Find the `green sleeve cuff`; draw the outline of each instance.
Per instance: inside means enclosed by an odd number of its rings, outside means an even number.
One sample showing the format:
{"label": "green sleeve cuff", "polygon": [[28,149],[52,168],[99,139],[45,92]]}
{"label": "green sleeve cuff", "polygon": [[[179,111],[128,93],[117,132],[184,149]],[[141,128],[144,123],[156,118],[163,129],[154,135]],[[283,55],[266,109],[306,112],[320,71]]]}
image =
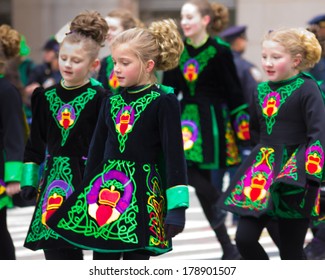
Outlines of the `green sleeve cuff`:
{"label": "green sleeve cuff", "polygon": [[16,161],[18,162],[11,161],[13,162],[5,162],[5,174],[4,178],[5,182],[19,182],[21,181],[22,173],[22,168],[23,164],[24,163]]}
{"label": "green sleeve cuff", "polygon": [[188,187],[184,185],[180,185],[173,187],[166,190],[167,202],[167,210],[169,210],[182,207],[188,208],[189,206],[189,194]]}
{"label": "green sleeve cuff", "polygon": [[23,174],[21,182],[21,188],[28,186],[33,186],[31,187],[37,188],[38,183],[39,179],[39,165],[35,163],[25,163],[23,166]]}

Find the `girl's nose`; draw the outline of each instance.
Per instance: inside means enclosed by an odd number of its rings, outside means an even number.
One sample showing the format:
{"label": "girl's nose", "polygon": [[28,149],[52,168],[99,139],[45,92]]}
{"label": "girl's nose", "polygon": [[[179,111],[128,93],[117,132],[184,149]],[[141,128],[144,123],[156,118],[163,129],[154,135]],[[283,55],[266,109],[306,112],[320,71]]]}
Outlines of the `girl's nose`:
{"label": "girl's nose", "polygon": [[116,65],[114,67],[114,72],[119,73],[120,71],[119,67]]}
{"label": "girl's nose", "polygon": [[268,66],[272,66],[273,64],[273,63],[271,59],[267,59],[265,64]]}
{"label": "girl's nose", "polygon": [[66,67],[70,67],[71,65],[70,60],[67,59],[64,64]]}

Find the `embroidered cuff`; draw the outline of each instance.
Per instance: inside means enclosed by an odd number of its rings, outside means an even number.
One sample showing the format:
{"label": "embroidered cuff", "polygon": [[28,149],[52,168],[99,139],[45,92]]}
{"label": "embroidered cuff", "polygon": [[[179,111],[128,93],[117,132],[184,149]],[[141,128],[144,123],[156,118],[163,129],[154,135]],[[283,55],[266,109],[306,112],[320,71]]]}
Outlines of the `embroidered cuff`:
{"label": "embroidered cuff", "polygon": [[177,185],[179,186],[175,186],[166,190],[167,202],[167,210],[175,209],[176,208],[183,207],[188,208],[189,206],[189,196],[188,187],[184,185]]}
{"label": "embroidered cuff", "polygon": [[31,186],[35,188],[37,188],[38,181],[39,177],[39,165],[35,163],[31,163],[31,162],[29,163],[25,163],[23,166],[23,175],[21,181],[21,188],[29,186]]}
{"label": "embroidered cuff", "polygon": [[13,162],[5,162],[5,174],[4,178],[5,182],[19,182],[21,181],[22,173],[22,168],[23,164],[24,163],[16,161],[18,162],[11,161]]}

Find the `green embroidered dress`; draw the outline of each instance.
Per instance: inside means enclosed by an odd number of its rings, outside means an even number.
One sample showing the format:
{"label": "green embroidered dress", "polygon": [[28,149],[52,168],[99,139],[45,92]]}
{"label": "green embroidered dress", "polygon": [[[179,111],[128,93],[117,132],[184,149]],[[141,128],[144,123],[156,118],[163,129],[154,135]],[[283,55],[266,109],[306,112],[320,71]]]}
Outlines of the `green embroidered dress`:
{"label": "green embroidered dress", "polygon": [[245,141],[249,140],[247,105],[244,100],[239,81],[237,77],[236,70],[231,52],[228,46],[219,43],[213,38],[209,37],[201,46],[197,47],[192,46],[186,40],[184,50],[180,59],[179,67],[164,73],[163,78],[163,84],[174,87],[176,94],[182,93],[181,105],[182,109],[182,127],[184,147],[186,159],[189,163],[193,163],[204,169],[217,169],[238,164],[241,160],[239,156],[237,145],[239,141]]}
{"label": "green embroidered dress", "polygon": [[237,172],[221,203],[226,210],[242,215],[254,216],[258,217],[264,213],[287,218],[298,218],[307,217],[317,219],[319,212],[319,187],[324,172],[325,118],[324,104],[321,93],[315,81],[305,74],[300,74],[284,82],[264,82],[259,85],[251,109],[250,130],[252,138],[257,144],[250,155]]}
{"label": "green embroidered dress", "polygon": [[85,179],[83,188],[76,191],[50,221],[50,226],[63,237],[73,244],[80,247],[101,252],[118,252],[140,250],[151,255],[157,255],[167,252],[172,249],[171,240],[166,240],[164,228],[164,221],[167,210],[182,207],[188,207],[188,192],[185,160],[182,145],[179,102],[173,93],[168,93],[169,89],[165,87],[156,85],[150,85],[142,87],[124,90],[121,94],[111,96],[106,102],[102,108],[96,130],[91,145],[85,173]]}
{"label": "green embroidered dress", "polygon": [[[22,186],[34,186],[38,188],[38,197],[35,209],[25,241],[25,247],[35,250],[71,246],[46,225],[49,219],[64,204],[66,200],[80,185],[82,180],[89,147],[92,135],[95,128],[101,104],[107,93],[96,80],[91,80],[87,85],[74,88],[66,88],[59,84],[46,89],[40,88],[36,89],[32,97],[32,105],[33,121],[31,127],[31,134],[26,146],[24,160],[24,175]],[[38,185],[38,176],[37,167],[46,159],[44,173]]]}

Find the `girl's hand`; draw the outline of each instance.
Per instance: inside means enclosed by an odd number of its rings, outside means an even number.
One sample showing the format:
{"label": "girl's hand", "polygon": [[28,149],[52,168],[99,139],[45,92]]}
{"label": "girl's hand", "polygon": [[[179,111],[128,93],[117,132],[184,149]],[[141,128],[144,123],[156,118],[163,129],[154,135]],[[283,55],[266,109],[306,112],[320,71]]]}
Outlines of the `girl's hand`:
{"label": "girl's hand", "polygon": [[20,191],[20,183],[18,182],[11,182],[6,185],[6,191],[7,195],[11,197],[15,194],[19,193]]}
{"label": "girl's hand", "polygon": [[166,239],[168,240],[174,237],[183,231],[184,227],[184,226],[175,225],[171,224],[165,224],[165,229]]}

